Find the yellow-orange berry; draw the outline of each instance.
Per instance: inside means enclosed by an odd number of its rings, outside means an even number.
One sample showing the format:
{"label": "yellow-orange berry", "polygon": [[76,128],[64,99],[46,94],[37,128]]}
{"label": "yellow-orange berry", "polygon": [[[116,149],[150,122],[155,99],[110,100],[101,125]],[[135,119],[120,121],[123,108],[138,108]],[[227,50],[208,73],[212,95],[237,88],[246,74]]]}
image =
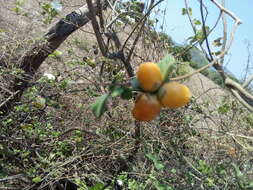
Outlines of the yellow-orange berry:
{"label": "yellow-orange berry", "polygon": [[187,104],[190,100],[192,95],[189,89],[186,85],[181,84],[177,82],[170,82],[163,84],[159,90],[158,94],[158,98],[162,106],[172,108],[178,108],[183,106]]}
{"label": "yellow-orange berry", "polygon": [[137,120],[142,121],[149,121],[154,119],[160,112],[161,106],[156,96],[151,95],[142,93],[140,94],[139,94],[135,102],[134,109],[133,107],[132,113],[133,117]]}
{"label": "yellow-orange berry", "polygon": [[150,62],[146,62],[148,63],[144,63],[139,66],[139,69],[137,73],[137,78],[139,82],[142,89],[148,92],[153,92],[157,90],[160,86],[162,83],[162,74],[157,64]]}

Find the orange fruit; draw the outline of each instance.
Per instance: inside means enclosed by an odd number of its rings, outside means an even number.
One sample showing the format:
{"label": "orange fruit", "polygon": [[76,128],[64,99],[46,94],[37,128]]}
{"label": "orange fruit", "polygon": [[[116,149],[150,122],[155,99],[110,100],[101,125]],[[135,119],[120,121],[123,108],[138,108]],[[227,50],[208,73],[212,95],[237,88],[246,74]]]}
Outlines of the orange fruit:
{"label": "orange fruit", "polygon": [[159,90],[158,94],[158,98],[162,106],[172,108],[178,108],[183,106],[187,104],[190,100],[192,95],[191,92],[187,86],[179,83],[177,82],[170,82],[163,84]]}
{"label": "orange fruit", "polygon": [[135,102],[134,109],[133,107],[132,113],[133,117],[137,120],[142,121],[149,121],[154,119],[160,112],[161,106],[156,96],[155,96],[148,94],[140,93],[142,94],[139,94]]}
{"label": "orange fruit", "polygon": [[157,64],[151,62],[147,62],[147,63],[140,64],[139,69],[137,73],[137,78],[139,82],[142,89],[148,92],[153,92],[157,90],[160,86],[162,83],[162,74]]}

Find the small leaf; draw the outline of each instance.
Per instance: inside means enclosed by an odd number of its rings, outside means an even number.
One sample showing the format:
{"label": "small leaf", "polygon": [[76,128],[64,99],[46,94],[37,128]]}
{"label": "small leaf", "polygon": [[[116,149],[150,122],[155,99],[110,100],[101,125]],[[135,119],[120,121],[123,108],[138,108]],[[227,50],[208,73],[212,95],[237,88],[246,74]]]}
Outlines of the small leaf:
{"label": "small leaf", "polygon": [[234,168],[236,176],[238,179],[242,180],[244,177],[243,173],[242,173],[237,165],[233,164],[232,165]]}
{"label": "small leaf", "polygon": [[221,37],[216,39],[212,42],[212,45],[216,47],[220,47],[222,45],[221,40],[224,38]]}
{"label": "small leaf", "polygon": [[192,8],[188,8],[188,12],[191,17],[192,15]]}
{"label": "small leaf", "polygon": [[163,169],[164,167],[164,165],[157,161],[157,162],[154,163],[156,169],[159,170]]}
{"label": "small leaf", "polygon": [[104,188],[104,184],[100,183],[98,183],[93,186],[88,189],[90,190],[102,190]]}
{"label": "small leaf", "polygon": [[186,9],[184,8],[182,8],[182,15],[185,15],[186,13]]}
{"label": "small leaf", "polygon": [[85,58],[85,63],[87,63],[87,65],[88,65],[93,68],[94,68],[98,65],[97,64],[94,59],[88,58],[86,60]]}
{"label": "small leaf", "polygon": [[193,23],[196,25],[201,25],[201,22],[199,20],[195,19],[193,19]]}
{"label": "small leaf", "polygon": [[172,72],[172,71],[175,67],[176,66],[175,63],[175,59],[171,54],[167,54],[158,64],[159,67],[162,73],[163,81],[166,81],[168,78],[169,77],[169,73]]}
{"label": "small leaf", "polygon": [[142,91],[142,89],[139,82],[135,76],[130,82],[133,90],[136,91]]}
{"label": "small leaf", "polygon": [[60,57],[63,53],[61,51],[57,50],[56,49],[53,53],[48,55],[48,57]]}
{"label": "small leaf", "polygon": [[154,162],[158,160],[157,159],[154,155],[150,154],[146,154],[145,156],[149,159]]}
{"label": "small leaf", "polygon": [[91,108],[94,115],[99,118],[99,117],[103,116],[102,115],[106,110],[106,103],[108,99],[109,95],[108,94],[104,94],[106,95],[103,95],[91,105]]}
{"label": "small leaf", "polygon": [[42,180],[40,176],[38,176],[34,178],[31,180],[35,183],[38,183],[42,181],[40,180]]}
{"label": "small leaf", "polygon": [[124,91],[125,90],[121,87],[117,87],[113,88],[110,94],[112,97],[120,96]]}
{"label": "small leaf", "polygon": [[158,162],[158,158],[154,155],[150,154],[146,154],[147,159],[148,158],[153,162],[156,169],[159,170],[163,169],[165,167],[159,160]]}

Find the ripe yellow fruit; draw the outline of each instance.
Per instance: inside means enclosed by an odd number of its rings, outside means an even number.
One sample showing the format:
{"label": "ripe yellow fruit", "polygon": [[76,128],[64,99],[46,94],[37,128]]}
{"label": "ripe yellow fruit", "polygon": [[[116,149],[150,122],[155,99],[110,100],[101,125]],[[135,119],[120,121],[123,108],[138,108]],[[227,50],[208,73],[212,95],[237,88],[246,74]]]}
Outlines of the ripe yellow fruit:
{"label": "ripe yellow fruit", "polygon": [[140,94],[139,94],[135,102],[134,109],[133,107],[132,113],[133,117],[137,120],[142,121],[149,121],[154,119],[160,112],[161,106],[156,96],[151,95],[142,93]]}
{"label": "ripe yellow fruit", "polygon": [[139,66],[139,69],[137,73],[137,78],[139,82],[142,89],[148,92],[153,92],[157,90],[160,86],[162,83],[162,74],[157,64],[150,62],[146,62],[148,63],[144,63]]}
{"label": "ripe yellow fruit", "polygon": [[158,98],[162,106],[172,108],[178,108],[183,106],[187,104],[190,100],[192,95],[191,92],[188,87],[184,85],[177,82],[167,82],[169,83],[165,83],[159,90],[158,94]]}

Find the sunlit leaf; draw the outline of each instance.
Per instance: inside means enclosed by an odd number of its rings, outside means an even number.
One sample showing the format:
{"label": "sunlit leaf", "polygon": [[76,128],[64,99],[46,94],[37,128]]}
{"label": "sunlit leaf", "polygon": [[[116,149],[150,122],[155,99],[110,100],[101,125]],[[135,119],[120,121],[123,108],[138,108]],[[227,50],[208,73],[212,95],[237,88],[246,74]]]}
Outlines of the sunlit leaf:
{"label": "sunlit leaf", "polygon": [[103,95],[91,105],[91,108],[94,115],[99,118],[99,117],[103,116],[102,115],[106,110],[106,103],[108,99],[109,95],[108,94],[104,94],[106,95]]}
{"label": "sunlit leaf", "polygon": [[170,72],[171,74],[171,72],[175,67],[176,66],[175,62],[176,62],[174,57],[170,54],[167,54],[158,64],[159,67],[162,73],[162,76],[164,81],[168,79],[169,75]]}
{"label": "sunlit leaf", "polygon": [[110,96],[111,95],[113,97],[120,96],[124,91],[125,90],[121,87],[115,87],[111,92]]}
{"label": "sunlit leaf", "polygon": [[38,176],[34,178],[31,180],[35,183],[38,183],[42,181],[40,180],[42,180],[40,176]]}
{"label": "sunlit leaf", "polygon": [[195,19],[193,19],[193,23],[196,25],[201,25],[201,22],[199,20]]}

